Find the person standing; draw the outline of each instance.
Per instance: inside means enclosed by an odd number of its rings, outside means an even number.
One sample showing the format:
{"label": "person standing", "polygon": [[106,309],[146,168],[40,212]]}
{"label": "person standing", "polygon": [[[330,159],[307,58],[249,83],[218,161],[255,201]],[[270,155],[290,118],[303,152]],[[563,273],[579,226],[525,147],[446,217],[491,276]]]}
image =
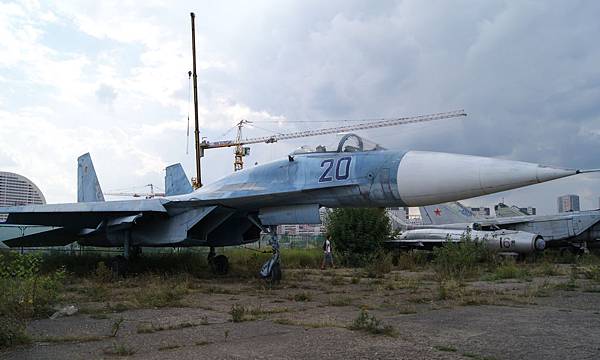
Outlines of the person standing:
{"label": "person standing", "polygon": [[321,267],[321,270],[325,269],[327,265],[334,267],[332,252],[332,248],[330,239],[331,239],[330,235],[326,235],[326,239],[323,245],[324,256]]}

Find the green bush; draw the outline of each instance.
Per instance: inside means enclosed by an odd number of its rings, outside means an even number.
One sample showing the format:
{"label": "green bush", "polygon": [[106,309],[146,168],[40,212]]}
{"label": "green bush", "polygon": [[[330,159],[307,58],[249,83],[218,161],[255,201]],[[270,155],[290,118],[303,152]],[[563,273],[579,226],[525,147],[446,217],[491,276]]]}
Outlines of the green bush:
{"label": "green bush", "polygon": [[328,214],[326,224],[326,231],[331,237],[334,252],[339,255],[343,263],[350,266],[363,266],[369,263],[373,255],[381,251],[383,242],[391,238],[393,232],[390,221],[384,209],[376,208],[341,208],[332,210]]}
{"label": "green bush", "polygon": [[39,265],[41,260],[39,254],[19,254],[13,253],[6,256],[1,256],[0,261],[2,270],[0,273],[0,316],[10,316],[19,319],[25,319],[40,316],[47,316],[51,310],[51,306],[58,298],[65,275],[64,269],[60,269],[50,274],[44,275],[40,275]]}
{"label": "green bush", "polygon": [[434,267],[438,279],[447,279],[449,278],[460,279],[477,274],[484,266],[490,269],[496,268],[497,260],[497,254],[493,251],[487,248],[486,244],[471,239],[470,233],[466,233],[462,237],[460,242],[447,241],[443,246],[434,249],[433,254],[433,259]]}
{"label": "green bush", "polygon": [[52,311],[51,306],[57,301],[65,275],[64,269],[60,269],[50,274],[40,275],[41,256],[37,254],[22,254],[7,252],[1,252],[0,257],[0,348],[28,342],[28,338],[25,329],[27,320],[36,317],[49,315]]}

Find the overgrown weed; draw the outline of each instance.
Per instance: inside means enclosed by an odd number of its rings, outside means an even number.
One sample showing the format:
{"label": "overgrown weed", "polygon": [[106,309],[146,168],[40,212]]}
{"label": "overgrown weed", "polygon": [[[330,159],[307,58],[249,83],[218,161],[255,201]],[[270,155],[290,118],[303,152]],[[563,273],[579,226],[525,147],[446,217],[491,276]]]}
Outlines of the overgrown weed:
{"label": "overgrown weed", "polygon": [[383,324],[373,315],[369,314],[367,310],[362,309],[357,317],[349,327],[350,330],[355,330],[364,331],[376,335],[396,336],[397,334],[396,330],[392,326]]}

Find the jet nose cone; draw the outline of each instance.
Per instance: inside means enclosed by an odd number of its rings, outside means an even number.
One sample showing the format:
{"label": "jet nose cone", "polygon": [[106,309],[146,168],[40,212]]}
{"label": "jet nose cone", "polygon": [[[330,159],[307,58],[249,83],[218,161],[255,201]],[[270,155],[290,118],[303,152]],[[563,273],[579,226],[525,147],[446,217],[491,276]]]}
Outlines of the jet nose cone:
{"label": "jet nose cone", "polygon": [[537,175],[536,175],[538,182],[543,182],[560,178],[573,175],[580,173],[576,170],[572,169],[566,169],[554,167],[550,166],[538,165],[537,170]]}
{"label": "jet nose cone", "polygon": [[421,206],[465,199],[543,182],[577,174],[577,170],[563,169],[524,162],[465,155],[433,152],[409,151],[402,159],[398,168],[397,181],[400,197],[407,206]]}

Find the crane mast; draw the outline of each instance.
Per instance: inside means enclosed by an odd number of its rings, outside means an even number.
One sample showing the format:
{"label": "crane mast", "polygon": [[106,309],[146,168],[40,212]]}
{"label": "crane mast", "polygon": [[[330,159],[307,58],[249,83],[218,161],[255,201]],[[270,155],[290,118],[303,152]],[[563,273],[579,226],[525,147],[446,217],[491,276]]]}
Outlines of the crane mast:
{"label": "crane mast", "polygon": [[404,125],[467,116],[463,109],[454,111],[438,113],[418,116],[388,119],[384,119],[357,124],[335,127],[278,134],[268,136],[245,139],[242,139],[242,126],[251,122],[247,120],[242,120],[237,124],[238,130],[237,135],[235,140],[227,140],[210,142],[205,139],[200,145],[201,150],[208,149],[231,147],[235,147],[234,171],[243,169],[243,157],[249,155],[250,147],[243,147],[246,145],[260,143],[274,143],[278,141],[343,132],[349,132],[359,130]]}

